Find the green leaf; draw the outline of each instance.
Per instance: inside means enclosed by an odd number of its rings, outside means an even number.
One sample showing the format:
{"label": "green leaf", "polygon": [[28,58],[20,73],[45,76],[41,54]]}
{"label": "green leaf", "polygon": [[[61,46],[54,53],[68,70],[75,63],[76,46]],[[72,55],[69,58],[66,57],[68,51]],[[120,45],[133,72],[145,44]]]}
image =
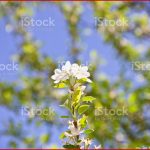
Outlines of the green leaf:
{"label": "green leaf", "polygon": [[79,145],[75,145],[67,144],[62,146],[65,148],[80,148]]}
{"label": "green leaf", "polygon": [[57,84],[53,87],[56,88],[66,88],[68,86],[64,83],[60,83],[58,84]]}
{"label": "green leaf", "polygon": [[78,83],[84,83],[89,82],[87,83],[91,83],[93,82],[89,79],[87,78],[83,78],[79,80],[78,79]]}
{"label": "green leaf", "polygon": [[62,106],[61,104],[60,107],[64,107],[70,110],[70,103],[68,99],[67,99]]}
{"label": "green leaf", "polygon": [[90,129],[88,129],[84,131],[84,133],[86,136],[87,137],[91,139],[94,138],[94,130]]}
{"label": "green leaf", "polygon": [[97,98],[95,98],[91,96],[84,96],[82,99],[82,101],[91,102],[96,99]]}
{"label": "green leaf", "polygon": [[94,132],[94,130],[90,129],[88,129],[83,132],[87,135],[90,134]]}
{"label": "green leaf", "polygon": [[136,100],[137,102],[137,95],[134,93],[132,93],[129,97],[128,101],[129,105],[129,107],[128,105],[129,112],[133,113],[138,111],[138,108]]}
{"label": "green leaf", "polygon": [[81,105],[78,110],[78,112],[80,115],[86,111],[89,107],[89,105]]}
{"label": "green leaf", "polygon": [[24,140],[25,145],[26,144],[30,144],[35,142],[34,138],[30,137],[26,138]]}
{"label": "green leaf", "polygon": [[86,127],[87,120],[87,116],[83,115],[83,117],[81,118],[79,123],[81,128],[82,128],[82,129]]}
{"label": "green leaf", "polygon": [[78,102],[80,100],[82,93],[80,88],[77,88],[73,94],[72,96],[73,102]]}
{"label": "green leaf", "polygon": [[45,134],[40,137],[40,141],[45,144],[46,143],[49,141],[50,136],[47,134]]}
{"label": "green leaf", "polygon": [[17,148],[17,143],[14,141],[10,141],[9,144],[10,147],[13,148]]}
{"label": "green leaf", "polygon": [[78,80],[78,83],[85,83],[86,82],[86,78],[81,78],[83,79]]}
{"label": "green leaf", "polygon": [[64,133],[63,133],[58,137],[61,139],[67,138],[66,137]]}
{"label": "green leaf", "polygon": [[70,118],[70,116],[61,116],[61,118]]}

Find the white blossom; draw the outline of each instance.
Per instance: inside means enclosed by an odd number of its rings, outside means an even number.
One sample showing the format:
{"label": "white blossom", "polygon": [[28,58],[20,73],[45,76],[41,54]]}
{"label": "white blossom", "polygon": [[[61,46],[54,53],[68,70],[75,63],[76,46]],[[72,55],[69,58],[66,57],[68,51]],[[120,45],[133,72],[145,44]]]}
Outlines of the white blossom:
{"label": "white blossom", "polygon": [[70,62],[68,60],[65,65],[62,66],[62,71],[66,72],[69,76],[70,75],[70,71],[72,66]]}
{"label": "white blossom", "polygon": [[87,78],[91,75],[90,74],[88,71],[88,67],[86,66],[79,66],[78,71],[76,75],[77,79]]}
{"label": "white blossom", "polygon": [[101,149],[101,145],[95,146],[97,145],[94,145],[94,149]]}
{"label": "white blossom", "polygon": [[59,83],[60,81],[64,81],[68,79],[69,79],[69,77],[67,73],[59,69],[57,69],[56,68],[55,73],[51,78],[56,81],[53,82],[55,83]]}
{"label": "white blossom", "polygon": [[68,61],[64,64],[66,65],[63,65],[61,69],[55,69],[55,74],[51,76],[53,77],[51,77],[54,81],[55,79],[54,83],[58,83],[62,81],[64,81],[70,78],[71,77],[73,77],[77,79],[87,78],[87,79],[87,80],[91,81],[88,78],[90,76],[90,73],[88,71],[88,67],[86,66],[80,66],[77,64],[76,63],[72,64]]}
{"label": "white blossom", "polygon": [[76,128],[73,122],[74,121],[69,121],[69,125],[68,129],[70,129],[72,135],[75,136],[79,135],[84,131],[81,131],[79,126],[78,125],[78,120],[77,122],[77,126]]}
{"label": "white blossom", "polygon": [[92,144],[92,140],[91,140],[87,138],[83,138],[82,137],[81,142],[85,144],[86,147],[91,145]]}
{"label": "white blossom", "polygon": [[79,121],[77,121],[77,126],[76,128],[73,122],[75,121],[69,121],[69,125],[68,129],[69,129],[71,133],[67,132],[63,133],[66,135],[64,136],[70,137],[77,136],[81,134],[82,133],[84,132],[80,129],[80,128],[78,124]]}

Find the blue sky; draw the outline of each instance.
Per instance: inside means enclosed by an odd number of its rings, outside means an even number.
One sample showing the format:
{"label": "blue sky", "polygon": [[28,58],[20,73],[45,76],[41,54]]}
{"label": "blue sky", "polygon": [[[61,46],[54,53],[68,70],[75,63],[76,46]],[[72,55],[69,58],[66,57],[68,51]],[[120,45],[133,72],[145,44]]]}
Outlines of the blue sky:
{"label": "blue sky", "polygon": [[[37,40],[41,42],[42,46],[40,50],[42,54],[43,53],[48,55],[58,62],[61,60],[71,60],[69,51],[71,46],[71,41],[66,22],[63,15],[61,13],[58,8],[53,5],[47,5],[43,4],[41,8],[42,9],[36,9],[37,13],[32,17],[35,19],[40,19],[42,20],[47,19],[50,17],[55,20],[55,27],[28,27],[28,29],[36,39]],[[79,28],[81,32],[80,34],[81,40],[79,44],[83,49],[82,53],[80,55],[81,60],[83,63],[89,62],[89,58],[90,54],[91,51],[96,50],[97,52],[101,57],[106,59],[107,63],[107,65],[111,64],[113,67],[113,71],[108,65],[108,69],[107,66],[103,67],[104,71],[110,76],[116,74],[117,71],[118,73],[119,67],[118,62],[115,57],[115,51],[114,51],[112,46],[105,43],[100,35],[94,30],[90,35],[86,35],[84,27],[81,22],[79,25]],[[0,21],[0,27],[1,25],[0,32],[0,42],[3,43],[0,47],[2,52],[2,55],[0,55],[0,63],[7,63],[11,62],[11,56],[18,53],[19,51],[17,47],[18,42],[11,33],[7,32],[6,33],[5,24],[5,19],[4,19]],[[88,30],[89,29],[89,25],[93,25],[94,23],[94,18],[92,15],[92,11],[87,4],[86,6],[85,4],[85,9],[82,18],[88,20],[86,29]],[[6,76],[6,80],[8,79]]]}

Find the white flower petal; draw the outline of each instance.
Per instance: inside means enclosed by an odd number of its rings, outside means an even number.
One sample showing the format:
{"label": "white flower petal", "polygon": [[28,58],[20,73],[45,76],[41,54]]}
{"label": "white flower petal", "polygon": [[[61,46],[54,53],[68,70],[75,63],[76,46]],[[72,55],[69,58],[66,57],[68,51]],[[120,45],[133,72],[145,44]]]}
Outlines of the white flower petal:
{"label": "white flower petal", "polygon": [[51,79],[56,80],[56,75],[52,75],[51,78]]}
{"label": "white flower petal", "polygon": [[83,66],[82,68],[84,71],[88,71],[88,67],[87,66]]}
{"label": "white flower petal", "polygon": [[82,137],[81,142],[85,143],[86,147],[87,145],[91,145],[92,144],[92,140],[88,139],[89,138],[85,139],[87,138],[83,138]]}
{"label": "white flower petal", "polygon": [[61,72],[61,70],[59,69],[55,69],[54,73],[55,71],[55,74],[60,74]]}
{"label": "white flower petal", "polygon": [[94,149],[100,149],[101,147],[101,145],[97,145],[99,146],[94,145]]}
{"label": "white flower petal", "polygon": [[73,136],[69,133],[67,132],[64,132],[64,135],[67,137],[71,137]]}
{"label": "white flower petal", "polygon": [[56,84],[60,82],[61,81],[57,80],[53,82]]}
{"label": "white flower petal", "polygon": [[90,74],[88,71],[88,67],[86,66],[80,66],[77,64],[76,63],[72,64],[68,61],[64,64],[66,65],[63,65],[61,70],[59,69],[55,69],[55,74],[51,76],[53,77],[50,77],[54,80],[56,80],[55,83],[59,83],[60,81],[64,81],[70,78],[71,77],[77,78],[78,79],[87,78],[91,75]]}
{"label": "white flower petal", "polygon": [[63,71],[67,71],[69,74],[68,70],[69,71],[71,67],[71,64],[68,60],[65,65],[62,66],[62,69]]}

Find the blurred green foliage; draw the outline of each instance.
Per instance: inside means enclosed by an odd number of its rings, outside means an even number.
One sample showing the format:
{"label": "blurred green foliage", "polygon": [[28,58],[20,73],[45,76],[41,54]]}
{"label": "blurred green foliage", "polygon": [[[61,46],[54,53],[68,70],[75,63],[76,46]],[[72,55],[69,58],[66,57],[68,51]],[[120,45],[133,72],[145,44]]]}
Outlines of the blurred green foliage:
{"label": "blurred green foliage", "polygon": [[[90,70],[92,75],[92,85],[88,91],[88,95],[91,95],[96,98],[93,107],[87,108],[90,110],[86,113],[90,116],[89,124],[93,127],[95,139],[103,146],[107,145],[111,148],[134,148],[144,146],[150,146],[150,122],[144,115],[144,108],[148,105],[150,109],[150,76],[149,72],[134,72],[140,75],[147,82],[140,87],[135,87],[133,81],[126,78],[124,72],[126,71],[124,65],[130,63],[131,61],[150,60],[150,48],[147,48],[146,52],[141,54],[136,45],[124,38],[124,34],[131,34],[135,40],[149,40],[150,34],[150,7],[149,3],[135,2],[137,3],[129,2],[88,2],[93,11],[93,17],[100,17],[114,19],[124,18],[128,20],[129,24],[125,27],[119,26],[113,26],[97,27],[96,30],[103,38],[106,44],[111,44],[116,51],[118,57],[123,62],[119,64],[122,66],[122,71],[115,82],[111,82],[107,77],[103,78],[100,71],[97,71],[100,65],[99,61],[99,57],[97,54],[91,53],[91,66]],[[19,24],[21,17],[28,15],[33,15],[34,12],[33,7],[40,7],[41,3],[31,3],[21,2],[23,3],[15,2],[0,2],[0,18],[6,17],[7,21],[6,26],[11,25],[13,28],[13,33],[22,38],[21,43],[19,43],[19,51],[16,57],[20,65],[31,72],[36,72],[38,76],[21,76],[17,82],[12,83],[0,82],[0,91],[1,95],[0,100],[0,105],[6,106],[9,110],[14,111],[16,103],[21,105],[34,103],[36,105],[40,105],[44,102],[48,104],[52,103],[54,100],[61,104],[66,100],[66,96],[58,93],[58,91],[53,88],[50,77],[58,64],[51,58],[41,54],[39,50],[40,45],[30,34],[25,28]],[[70,51],[73,61],[80,63],[82,61],[77,58],[82,49],[76,46],[79,41],[80,43],[80,31],[78,25],[82,17],[81,18],[84,8],[84,3],[80,2],[71,2],[70,4],[66,2],[59,2],[55,3],[47,3],[47,5],[56,5],[64,16],[66,20],[72,43]],[[37,137],[26,137],[23,131],[21,124],[17,125],[11,120],[9,126],[1,135],[2,136],[6,135],[16,137],[27,147],[33,148],[37,146],[37,142],[41,142],[43,144],[50,142],[51,136],[49,133],[42,135],[37,141]],[[129,115],[117,119],[99,120],[95,119],[95,108],[104,107],[109,109],[118,107],[118,108],[124,107],[128,108]],[[47,126],[54,124],[58,127],[61,123],[61,122],[42,120],[40,124],[46,122]],[[8,147],[18,147],[18,143],[14,143],[13,139]],[[29,119],[29,125],[33,120]],[[94,26],[91,30],[95,30]],[[145,12],[141,14],[142,10]]]}

